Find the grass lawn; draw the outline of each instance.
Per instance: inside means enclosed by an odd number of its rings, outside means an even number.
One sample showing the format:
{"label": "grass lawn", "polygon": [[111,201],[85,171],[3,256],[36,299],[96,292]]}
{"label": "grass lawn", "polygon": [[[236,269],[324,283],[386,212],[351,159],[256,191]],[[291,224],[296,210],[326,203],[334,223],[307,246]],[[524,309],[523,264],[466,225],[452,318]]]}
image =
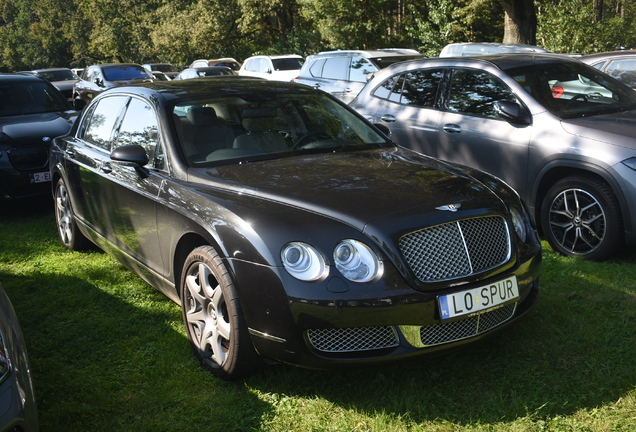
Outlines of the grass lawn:
{"label": "grass lawn", "polygon": [[540,297],[536,306],[520,323],[475,347],[456,353],[405,364],[348,371],[316,371],[276,364],[242,381],[230,383],[215,378],[201,368],[190,350],[178,306],[102,252],[77,253],[64,250],[57,237],[51,202],[25,207],[0,207],[0,280],[14,305],[26,339],[35,383],[42,431],[278,431],[282,432],[325,431],[424,431],[428,432],[495,431],[636,431],[636,251],[626,251],[606,263],[592,263],[556,255],[545,245]]}

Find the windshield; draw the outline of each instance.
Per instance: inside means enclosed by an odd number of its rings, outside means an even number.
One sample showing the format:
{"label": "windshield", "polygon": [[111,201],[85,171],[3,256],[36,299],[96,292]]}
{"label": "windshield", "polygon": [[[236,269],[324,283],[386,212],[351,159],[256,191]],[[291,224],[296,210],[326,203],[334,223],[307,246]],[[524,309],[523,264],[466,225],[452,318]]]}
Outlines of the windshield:
{"label": "windshield", "polygon": [[79,80],[79,77],[73,72],[70,69],[68,70],[40,71],[38,75],[47,80],[53,82],[65,81],[70,80]]}
{"label": "windshield", "polygon": [[123,80],[144,79],[151,79],[154,77],[142,67],[130,66],[118,66],[116,67],[103,68],[103,73],[106,80],[111,81]]}
{"label": "windshield", "polygon": [[351,111],[325,95],[317,94],[292,93],[284,90],[272,91],[259,90],[259,92],[233,96],[217,97],[179,103],[173,108],[173,118],[182,149],[189,166],[208,166],[240,162],[246,160],[270,159],[309,153],[342,151],[381,147],[391,145],[387,140]]}
{"label": "windshield", "polygon": [[39,80],[35,82],[8,82],[4,81],[0,83],[0,117],[13,116],[28,114],[65,111],[71,109],[70,108],[63,96],[54,88],[49,84]]}
{"label": "windshield", "polygon": [[273,66],[275,70],[279,71],[283,71],[298,70],[302,67],[303,60],[298,58],[282,58],[278,59],[272,59]]}
{"label": "windshield", "polygon": [[631,109],[636,109],[636,92],[610,77],[592,67],[583,64],[565,62],[561,63],[544,63],[505,70],[505,72],[515,80],[532,96],[549,111],[560,118],[572,118],[611,113]]}

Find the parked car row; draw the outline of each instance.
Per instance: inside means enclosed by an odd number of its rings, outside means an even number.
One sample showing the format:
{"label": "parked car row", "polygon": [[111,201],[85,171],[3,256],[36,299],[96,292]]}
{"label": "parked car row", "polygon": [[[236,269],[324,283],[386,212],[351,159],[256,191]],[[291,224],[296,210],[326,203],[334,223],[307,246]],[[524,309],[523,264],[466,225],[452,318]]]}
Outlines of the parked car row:
{"label": "parked car row", "polygon": [[636,245],[636,92],[624,84],[577,59],[555,54],[509,54],[485,56],[437,58],[398,63],[379,71],[350,105],[371,122],[385,125],[395,142],[424,154],[483,170],[499,177],[516,189],[529,207],[553,249],[565,255],[579,256],[592,260],[606,260],[624,244]]}

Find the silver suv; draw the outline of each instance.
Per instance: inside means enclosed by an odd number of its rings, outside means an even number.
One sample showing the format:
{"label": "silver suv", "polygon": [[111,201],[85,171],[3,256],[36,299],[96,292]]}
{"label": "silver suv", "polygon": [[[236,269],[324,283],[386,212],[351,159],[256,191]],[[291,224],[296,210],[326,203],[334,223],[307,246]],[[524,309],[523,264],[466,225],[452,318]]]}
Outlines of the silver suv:
{"label": "silver suv", "polygon": [[507,54],[487,56],[428,59],[397,64],[379,71],[350,105],[371,121],[386,126],[397,143],[429,155],[484,170],[503,179],[516,189],[531,209],[553,249],[567,256],[577,255],[592,260],[607,260],[625,241],[629,246],[636,243],[636,92],[613,78],[575,59],[553,54]]}
{"label": "silver suv", "polygon": [[423,58],[424,56],[415,50],[407,49],[380,49],[367,51],[357,50],[343,50],[323,52],[308,57],[294,81],[311,86],[331,94],[346,103],[354,99],[366,83],[369,75],[394,63],[407,60]]}

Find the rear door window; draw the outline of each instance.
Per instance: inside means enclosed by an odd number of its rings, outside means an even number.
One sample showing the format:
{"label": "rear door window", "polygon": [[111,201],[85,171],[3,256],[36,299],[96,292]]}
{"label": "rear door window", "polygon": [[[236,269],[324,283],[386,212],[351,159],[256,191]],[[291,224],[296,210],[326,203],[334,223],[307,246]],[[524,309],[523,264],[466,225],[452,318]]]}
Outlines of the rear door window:
{"label": "rear door window", "polygon": [[115,138],[117,129],[120,123],[124,107],[129,97],[121,96],[114,96],[101,99],[89,119],[84,133],[83,139],[109,152],[111,148],[111,141]]}
{"label": "rear door window", "polygon": [[346,57],[336,57],[334,58],[330,58],[326,60],[323,69],[322,73],[322,77],[327,79],[342,80],[348,80],[348,76],[349,64],[350,58]]}

